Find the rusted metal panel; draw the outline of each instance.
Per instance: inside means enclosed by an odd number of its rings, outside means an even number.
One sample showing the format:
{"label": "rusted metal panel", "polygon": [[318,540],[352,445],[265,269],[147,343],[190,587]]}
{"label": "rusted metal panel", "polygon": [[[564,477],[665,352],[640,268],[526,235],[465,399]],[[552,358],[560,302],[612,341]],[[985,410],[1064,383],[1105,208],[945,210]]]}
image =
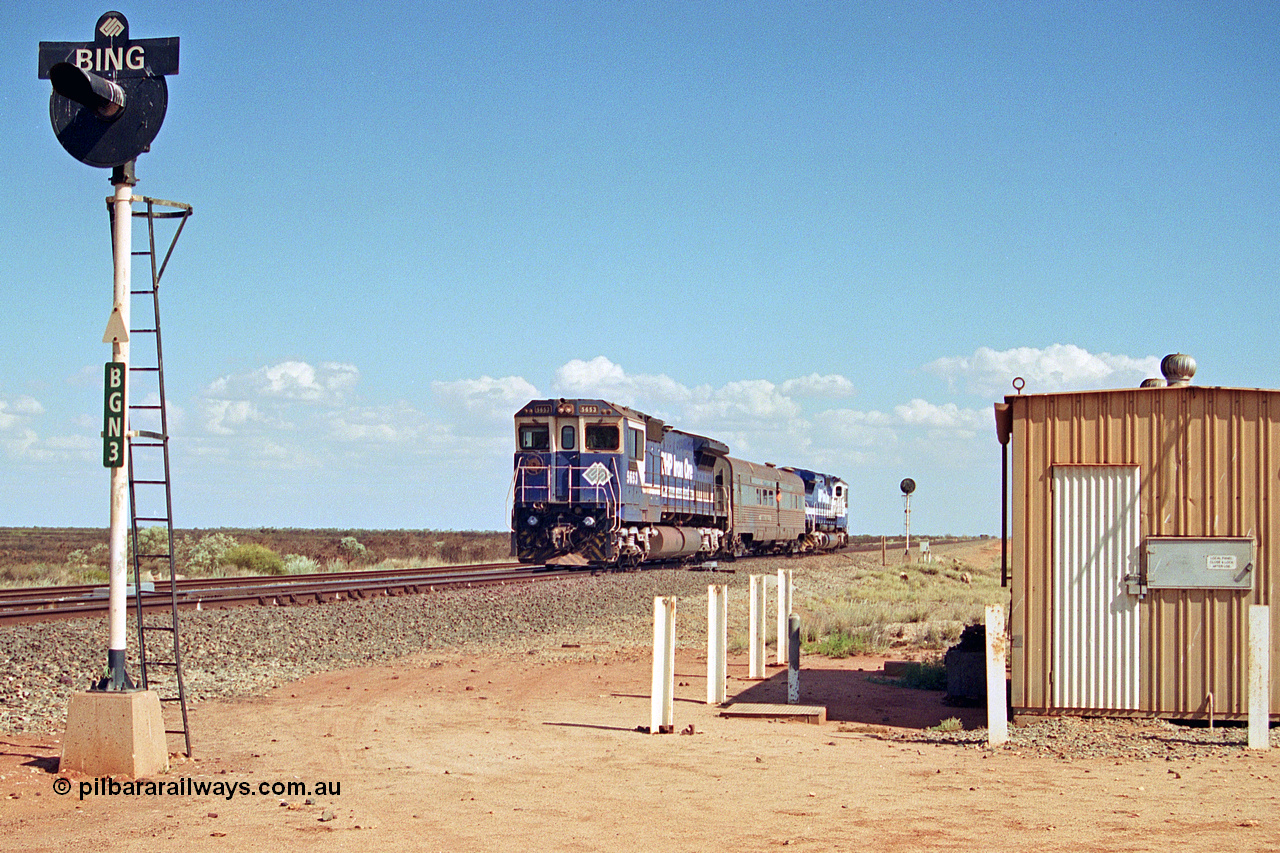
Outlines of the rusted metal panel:
{"label": "rusted metal panel", "polygon": [[[1272,543],[1280,533],[1280,507],[1276,493],[1280,470],[1280,391],[1190,386],[1006,397],[1012,411],[1011,472],[1011,618],[1014,709],[1026,712],[1055,709],[1055,622],[1076,611],[1054,591],[1054,530],[1063,521],[1054,517],[1054,466],[1136,466],[1140,488],[1140,536],[1252,537],[1257,543],[1253,590],[1195,589],[1150,589],[1140,603],[1140,711],[1179,717],[1208,716],[1211,701],[1216,716],[1228,718],[1244,715],[1248,605],[1269,604],[1276,594],[1277,573]],[[1272,628],[1272,713],[1280,712],[1280,681],[1275,674],[1280,632]]]}

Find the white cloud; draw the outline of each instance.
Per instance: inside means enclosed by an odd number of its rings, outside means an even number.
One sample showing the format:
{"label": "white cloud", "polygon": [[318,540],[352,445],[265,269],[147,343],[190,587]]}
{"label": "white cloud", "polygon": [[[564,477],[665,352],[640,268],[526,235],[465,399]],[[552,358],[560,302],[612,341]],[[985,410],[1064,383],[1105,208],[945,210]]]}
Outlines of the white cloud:
{"label": "white cloud", "polygon": [[328,435],[339,442],[381,445],[400,445],[408,447],[415,453],[439,443],[438,436],[444,428],[434,423],[422,412],[403,402],[393,404],[364,407],[348,407],[330,413],[328,421]]}
{"label": "white cloud", "polygon": [[856,393],[852,383],[844,376],[814,374],[786,380],[780,386],[763,379],[737,380],[715,389],[707,384],[691,388],[664,374],[630,374],[603,355],[589,361],[571,360],[557,370],[554,385],[557,392],[565,396],[593,396],[658,414],[669,407],[692,406],[698,417],[715,418],[718,414],[728,417],[794,417],[800,410],[792,398],[847,397]]}
{"label": "white cloud", "polygon": [[970,356],[940,358],[924,366],[925,370],[947,380],[951,387],[962,386],[970,393],[986,397],[996,397],[1015,392],[1010,382],[1019,375],[1025,380],[1027,393],[1043,393],[1137,386],[1145,378],[1159,375],[1159,359],[1153,356],[1135,357],[1106,353],[1094,354],[1074,345],[1055,344],[1043,349],[1023,347],[1002,351],[981,347]]}
{"label": "white cloud", "polygon": [[851,381],[845,377],[837,374],[821,375],[814,373],[807,376],[788,380],[782,383],[780,390],[787,395],[803,397],[821,397],[830,398],[855,396],[856,390]]}
{"label": "white cloud", "polygon": [[101,444],[84,435],[70,434],[50,437],[42,439],[36,431],[28,427],[21,427],[4,436],[0,441],[0,445],[8,456],[15,459],[46,462],[54,461],[63,462],[72,460],[80,462],[96,458],[100,459]]}
{"label": "white cloud", "polygon": [[12,435],[7,435],[3,440],[3,445],[8,455],[14,458],[42,459],[47,458],[48,454],[42,451],[39,446],[39,440],[37,434],[29,428],[22,428],[14,431]]}
{"label": "white cloud", "polygon": [[719,423],[739,425],[750,421],[775,426],[780,422],[798,418],[801,413],[801,407],[771,382],[764,380],[743,380],[728,383],[719,389],[700,387],[695,394],[695,398],[686,408],[686,414],[694,422],[702,425]]}
{"label": "white cloud", "polygon": [[208,399],[203,402],[206,430],[217,435],[231,435],[236,433],[238,429],[250,424],[263,423],[268,420],[254,403],[242,400]]}
{"label": "white cloud", "polygon": [[359,381],[359,370],[353,365],[326,361],[317,366],[298,361],[284,361],[247,372],[219,377],[206,387],[201,405],[206,430],[211,434],[223,436],[265,429],[282,431],[298,429],[318,412],[342,406]]}
{"label": "white cloud", "polygon": [[588,362],[576,359],[570,361],[557,370],[555,384],[559,388],[576,393],[607,388],[618,388],[630,384],[622,367],[612,362],[604,356],[598,356]]}
{"label": "white cloud", "polygon": [[359,371],[354,365],[331,362],[322,363],[317,367],[301,361],[285,361],[274,365],[262,367],[248,373],[220,377],[208,386],[206,394],[212,397],[252,397],[275,398],[312,403],[338,403],[356,386],[359,380]]}
{"label": "white cloud", "polygon": [[935,404],[916,398],[903,405],[894,407],[894,413],[902,424],[913,426],[917,425],[948,430],[969,431],[984,428],[993,424],[993,413],[986,410],[964,409],[953,403]]}
{"label": "white cloud", "polygon": [[621,367],[603,356],[598,356],[590,361],[571,360],[557,370],[553,387],[563,396],[598,397],[622,405],[635,407],[658,406],[670,402],[678,402],[690,399],[691,393],[687,387],[665,375],[640,374],[628,375]]}
{"label": "white cloud", "polygon": [[[32,420],[46,415],[45,407],[33,397],[20,396],[11,400],[0,399],[0,447],[9,458],[29,461],[48,462],[82,461],[93,458],[96,453],[100,453],[101,445],[85,435],[74,433],[44,437],[33,427]],[[100,412],[93,428],[101,429]]]}
{"label": "white cloud", "polygon": [[811,374],[786,380],[779,385],[764,379],[740,379],[716,387],[711,385],[687,386],[664,374],[632,374],[603,355],[587,361],[577,359],[567,362],[556,372],[554,387],[558,394],[569,397],[597,397],[634,408],[665,419],[676,428],[708,435],[729,444],[733,453],[750,458],[757,456],[785,464],[808,464],[802,457],[826,452],[812,443],[813,425],[805,405],[813,400],[848,397],[857,393],[851,381],[839,374]]}
{"label": "white cloud", "polygon": [[45,408],[36,400],[28,396],[23,396],[18,398],[13,402],[12,407],[14,412],[20,415],[27,416],[37,416],[45,413]]}
{"label": "white cloud", "polygon": [[0,399],[0,429],[10,429],[17,425],[22,419],[38,416],[44,414],[44,408],[37,400],[28,396],[22,396],[10,401]]}
{"label": "white cloud", "polygon": [[539,396],[537,388],[521,377],[511,376],[496,379],[483,375],[480,379],[466,379],[448,382],[440,381],[432,382],[432,390],[436,397],[445,408],[472,417],[504,421],[512,417],[516,408]]}

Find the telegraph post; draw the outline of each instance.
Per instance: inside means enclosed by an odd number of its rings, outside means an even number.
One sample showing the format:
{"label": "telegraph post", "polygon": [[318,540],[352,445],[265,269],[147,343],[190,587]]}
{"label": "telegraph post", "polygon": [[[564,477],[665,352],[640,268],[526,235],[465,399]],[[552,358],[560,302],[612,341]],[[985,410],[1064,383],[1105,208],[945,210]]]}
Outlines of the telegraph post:
{"label": "telegraph post", "polygon": [[74,694],[69,708],[63,759],[64,768],[95,774],[145,775],[168,768],[168,755],[158,697],[151,691],[137,691],[126,671],[128,444],[128,391],[131,266],[132,202],[136,156],[148,151],[161,126],[167,106],[166,75],[178,73],[179,38],[131,40],[127,18],[111,10],[97,19],[92,42],[40,42],[38,77],[51,81],[50,118],[57,140],[76,160],[94,167],[111,169],[113,220],[113,302],[102,343],[112,344],[111,360],[105,365],[104,386],[103,465],[110,470],[109,633],[106,674],[88,694]]}

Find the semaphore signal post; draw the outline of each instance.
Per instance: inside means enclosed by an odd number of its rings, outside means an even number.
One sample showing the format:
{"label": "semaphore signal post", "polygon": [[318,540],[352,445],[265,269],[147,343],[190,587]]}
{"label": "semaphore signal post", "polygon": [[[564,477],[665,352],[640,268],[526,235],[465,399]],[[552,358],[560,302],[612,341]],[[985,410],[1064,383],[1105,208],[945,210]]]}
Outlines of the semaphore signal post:
{"label": "semaphore signal post", "polygon": [[156,691],[137,689],[126,671],[127,543],[129,484],[129,425],[130,313],[133,200],[136,158],[149,149],[161,126],[167,107],[166,75],[178,73],[179,38],[132,40],[126,16],[111,10],[97,19],[92,42],[40,42],[38,76],[52,83],[49,111],[54,134],[66,151],[85,165],[111,169],[112,197],[113,301],[103,340],[112,347],[104,378],[103,464],[110,471],[109,596],[109,636],[105,674],[88,693],[74,694],[70,702],[62,768],[97,775],[146,775],[168,769],[166,733]]}

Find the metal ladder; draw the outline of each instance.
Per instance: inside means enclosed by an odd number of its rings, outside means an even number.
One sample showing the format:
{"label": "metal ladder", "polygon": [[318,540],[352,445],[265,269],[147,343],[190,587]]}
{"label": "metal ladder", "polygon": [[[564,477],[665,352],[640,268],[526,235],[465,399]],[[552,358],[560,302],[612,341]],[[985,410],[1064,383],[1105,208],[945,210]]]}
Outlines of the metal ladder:
{"label": "metal ladder", "polygon": [[[131,351],[130,376],[128,483],[132,523],[131,536],[141,689],[157,688],[162,706],[179,707],[182,727],[168,721],[177,715],[166,713],[166,735],[183,735],[185,756],[192,756],[191,737],[181,659],[170,465],[160,325],[159,283],[192,208],[188,204],[136,196],[133,201],[145,203],[145,210],[133,210],[132,217],[147,219],[147,248],[131,254],[150,258],[150,287],[130,290],[130,299],[149,296],[149,311],[130,312],[133,327],[128,331],[132,342],[146,336],[154,337],[156,358],[153,364],[136,364],[134,359],[141,348]],[[144,612],[143,564],[157,561],[168,567],[169,613],[160,617]],[[178,220],[163,260],[157,262],[156,241],[156,220]],[[145,526],[163,526],[166,534],[163,546],[139,535]],[[169,634],[170,643],[148,643],[148,634]],[[165,670],[165,675],[156,679],[152,669]],[[146,429],[135,427],[135,422],[154,428]],[[159,649],[172,648],[171,657]],[[107,204],[114,218],[113,205]]]}

